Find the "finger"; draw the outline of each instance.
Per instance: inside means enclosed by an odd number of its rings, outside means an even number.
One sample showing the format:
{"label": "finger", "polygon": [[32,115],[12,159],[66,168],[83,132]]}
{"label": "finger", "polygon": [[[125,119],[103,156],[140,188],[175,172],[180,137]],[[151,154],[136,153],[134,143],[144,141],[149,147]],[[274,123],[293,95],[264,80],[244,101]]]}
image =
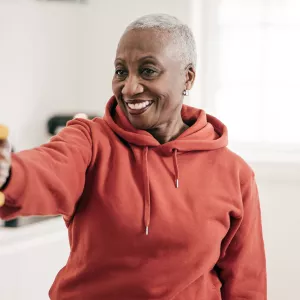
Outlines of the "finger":
{"label": "finger", "polygon": [[0,187],[4,185],[6,182],[9,176],[10,168],[10,164],[5,162],[0,162]]}
{"label": "finger", "polygon": [[9,141],[7,140],[5,140],[5,142],[4,140],[0,146],[0,160],[3,160],[10,161],[11,157],[12,146],[11,145]]}

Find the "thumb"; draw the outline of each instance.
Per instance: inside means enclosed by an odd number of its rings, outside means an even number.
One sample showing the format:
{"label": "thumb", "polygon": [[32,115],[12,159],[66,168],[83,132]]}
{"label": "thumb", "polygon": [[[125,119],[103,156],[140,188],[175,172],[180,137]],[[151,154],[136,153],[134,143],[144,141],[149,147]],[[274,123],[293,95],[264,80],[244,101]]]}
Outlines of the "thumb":
{"label": "thumb", "polygon": [[88,115],[84,113],[78,113],[74,115],[73,119],[77,118],[88,119]]}

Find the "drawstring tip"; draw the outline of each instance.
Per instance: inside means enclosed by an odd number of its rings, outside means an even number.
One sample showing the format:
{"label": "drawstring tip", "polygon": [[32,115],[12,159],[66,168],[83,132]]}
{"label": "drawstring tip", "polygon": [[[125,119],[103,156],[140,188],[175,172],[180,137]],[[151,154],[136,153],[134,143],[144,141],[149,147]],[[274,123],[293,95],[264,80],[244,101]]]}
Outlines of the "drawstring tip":
{"label": "drawstring tip", "polygon": [[148,235],[149,235],[149,226],[146,226],[145,234]]}
{"label": "drawstring tip", "polygon": [[176,179],[175,184],[176,188],[179,188],[179,179]]}

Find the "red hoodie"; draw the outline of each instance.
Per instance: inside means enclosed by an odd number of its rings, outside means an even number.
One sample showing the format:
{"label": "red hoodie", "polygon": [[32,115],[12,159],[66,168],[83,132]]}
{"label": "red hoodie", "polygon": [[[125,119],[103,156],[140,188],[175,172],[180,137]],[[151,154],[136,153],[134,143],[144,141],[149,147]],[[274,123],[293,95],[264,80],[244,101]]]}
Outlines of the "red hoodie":
{"label": "red hoodie", "polygon": [[0,217],[5,219],[29,215],[63,215],[68,228],[71,250],[66,266],[59,272],[50,291],[50,299],[55,300],[172,300],[266,300],[266,268],[258,194],[253,172],[241,158],[227,149],[227,129],[221,122],[203,111],[187,106],[182,106],[183,121],[191,127],[175,140],[162,145],[147,132],[133,128],[112,97],[107,106],[104,119],[97,118],[91,121],[80,119],[74,120],[47,144],[35,149],[12,154],[12,174],[9,183],[4,191],[7,201],[0,211]]}

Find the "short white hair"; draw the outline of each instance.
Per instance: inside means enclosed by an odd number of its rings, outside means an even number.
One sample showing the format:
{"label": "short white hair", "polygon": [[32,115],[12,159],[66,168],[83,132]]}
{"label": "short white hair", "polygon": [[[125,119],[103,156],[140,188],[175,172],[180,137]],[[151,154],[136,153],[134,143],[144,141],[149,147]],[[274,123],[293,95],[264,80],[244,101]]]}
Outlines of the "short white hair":
{"label": "short white hair", "polygon": [[196,68],[197,59],[196,46],[195,40],[193,34],[191,30],[187,25],[183,23],[177,18],[173,16],[166,14],[150,14],[141,17],[137,19],[128,25],[124,33],[126,33],[131,30],[138,29],[155,29],[162,32],[168,32],[172,38],[172,42],[176,48],[177,46],[176,52],[178,52],[180,61],[184,67],[188,66],[190,64]]}

